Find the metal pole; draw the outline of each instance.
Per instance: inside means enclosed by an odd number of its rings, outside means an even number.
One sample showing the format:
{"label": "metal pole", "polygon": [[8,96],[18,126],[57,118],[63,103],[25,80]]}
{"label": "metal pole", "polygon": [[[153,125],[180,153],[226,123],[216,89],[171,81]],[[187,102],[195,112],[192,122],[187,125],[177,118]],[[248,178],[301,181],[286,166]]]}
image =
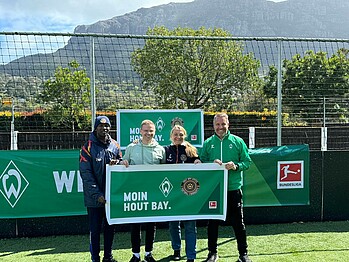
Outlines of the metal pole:
{"label": "metal pole", "polygon": [[249,127],[249,148],[255,148],[255,127]]}
{"label": "metal pole", "polygon": [[90,65],[91,65],[90,69],[91,73],[90,80],[91,92],[90,90],[91,96],[91,130],[95,129],[94,128],[94,121],[96,117],[96,104],[95,85],[95,64],[94,43],[94,39],[91,35],[90,40]]}
{"label": "metal pole", "polygon": [[278,40],[278,68],[277,87],[277,146],[281,146],[282,138],[282,131],[281,133],[282,125],[282,59],[281,55],[282,45],[281,47],[282,41],[280,40]]}
{"label": "metal pole", "polygon": [[326,101],[324,96],[323,101],[323,127],[321,129],[321,151],[327,151],[327,135],[326,118]]}
{"label": "metal pole", "polygon": [[15,149],[14,132],[14,102],[13,98],[11,98],[11,102],[12,106],[11,113],[12,117],[11,122],[11,128],[10,126],[11,132],[11,145],[10,149],[13,150],[17,150]]}
{"label": "metal pole", "polygon": [[322,167],[321,178],[321,213],[320,218],[322,222],[324,218],[324,171],[325,167],[324,163],[325,157],[325,151],[327,151],[327,134],[326,121],[325,123],[326,117],[326,101],[324,96],[323,101],[323,126],[321,129],[321,151],[322,159],[321,163]]}
{"label": "metal pole", "polygon": [[323,127],[326,127],[326,99],[327,98],[323,97]]}

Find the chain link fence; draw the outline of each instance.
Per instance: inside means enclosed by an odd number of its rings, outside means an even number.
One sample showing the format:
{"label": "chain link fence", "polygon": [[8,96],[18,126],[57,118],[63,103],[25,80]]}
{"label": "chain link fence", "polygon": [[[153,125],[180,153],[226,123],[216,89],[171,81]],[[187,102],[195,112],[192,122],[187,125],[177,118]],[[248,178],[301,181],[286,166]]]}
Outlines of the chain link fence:
{"label": "chain link fence", "polygon": [[[235,68],[242,67],[237,72],[242,76],[239,82],[229,82],[229,75],[214,82],[223,93],[212,97],[209,103],[204,103],[200,106],[206,113],[225,110],[231,113],[232,128],[243,128],[247,131],[250,126],[258,127],[257,146],[275,144],[275,136],[268,133],[263,127],[271,128],[275,134],[275,128],[319,128],[323,127],[334,128],[329,134],[334,135],[334,141],[338,136],[338,143],[344,146],[343,137],[347,137],[349,82],[349,39],[317,39],[214,37],[188,37],[86,34],[30,33],[1,32],[0,37],[0,98],[2,102],[0,109],[0,133],[7,135],[14,130],[20,132],[81,132],[90,130],[91,124],[71,129],[63,126],[55,126],[52,120],[44,117],[46,112],[54,107],[54,101],[43,101],[42,95],[49,81],[56,79],[57,68],[68,68],[71,61],[76,61],[79,66],[76,70],[85,71],[89,81],[89,102],[83,102],[84,114],[90,117],[99,114],[115,115],[117,109],[159,109],[167,107],[160,101],[173,94],[159,94],[155,87],[147,84],[136,69],[132,57],[149,43],[155,45],[161,42],[165,46],[172,45],[177,48],[181,46],[179,51],[188,55],[187,49],[193,51],[192,46],[197,47],[193,56],[202,54],[203,46],[215,46],[219,43],[229,44],[234,43],[239,47],[244,58],[236,61]],[[175,104],[168,104],[167,109],[187,108],[187,104],[178,98]],[[258,66],[256,73],[248,66],[243,65],[246,57],[251,58]],[[241,80],[254,73],[258,74],[258,81],[245,83]],[[183,72],[189,67],[186,59],[177,64],[178,71]],[[224,64],[235,63],[222,55],[219,59]],[[65,96],[67,103],[71,96],[82,96],[77,92]],[[67,117],[57,110],[57,119]],[[194,81],[200,79],[197,72],[192,75]],[[309,140],[304,133],[303,143]],[[332,148],[348,149],[337,145]],[[221,55],[220,51],[211,55]],[[188,87],[182,86],[183,90]]]}

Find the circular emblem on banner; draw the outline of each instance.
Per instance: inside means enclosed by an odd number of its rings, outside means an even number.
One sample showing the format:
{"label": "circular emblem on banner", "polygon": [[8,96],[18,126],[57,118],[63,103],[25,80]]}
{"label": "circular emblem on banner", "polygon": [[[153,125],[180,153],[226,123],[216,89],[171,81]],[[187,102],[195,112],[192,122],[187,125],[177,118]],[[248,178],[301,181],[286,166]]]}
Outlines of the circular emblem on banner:
{"label": "circular emblem on banner", "polygon": [[171,120],[171,125],[172,129],[175,125],[178,125],[183,126],[184,125],[184,121],[180,118],[179,117],[175,117],[175,118]]}
{"label": "circular emblem on banner", "polygon": [[197,193],[199,189],[200,186],[198,182],[195,178],[186,178],[181,184],[181,190],[182,190],[184,194],[188,195],[192,195]]}
{"label": "circular emblem on banner", "polygon": [[184,154],[183,153],[180,157],[180,160],[184,163],[186,160],[187,162],[187,156]]}

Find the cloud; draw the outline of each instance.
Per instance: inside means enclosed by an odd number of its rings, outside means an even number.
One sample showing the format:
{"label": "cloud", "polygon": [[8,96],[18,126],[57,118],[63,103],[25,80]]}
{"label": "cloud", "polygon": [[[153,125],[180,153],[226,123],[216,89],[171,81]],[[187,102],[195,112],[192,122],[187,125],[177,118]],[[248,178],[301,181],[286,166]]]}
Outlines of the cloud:
{"label": "cloud", "polygon": [[[61,0],[57,1],[39,0],[0,0],[0,31],[8,32],[12,32],[69,33],[73,33],[75,27],[79,25],[89,25],[101,20],[105,20],[131,12],[143,7],[147,8],[173,2],[177,3],[182,2],[191,2],[195,0],[101,0],[86,0],[82,1],[72,0]],[[8,36],[0,35],[0,64],[4,64],[23,55],[29,55],[40,52],[44,52],[42,49],[37,51],[34,50],[38,45],[35,39],[28,35],[26,40],[21,39],[17,36]],[[68,39],[63,39],[60,43],[54,46],[55,50],[65,44]],[[34,46],[23,49],[23,41]],[[267,0],[270,1],[278,2],[283,0]],[[54,45],[50,43],[51,48]],[[51,51],[45,49],[45,52]]]}
{"label": "cloud", "polygon": [[[101,20],[105,20],[134,11],[142,7],[150,7],[169,3],[171,0],[132,0],[128,1],[122,0],[83,0],[85,1],[69,0],[50,1],[44,0],[0,0],[0,30],[6,32],[32,32],[47,33],[72,33],[77,25],[88,25]],[[57,42],[51,42],[50,37],[32,36],[0,35],[0,64],[5,64],[13,60],[23,56],[41,53],[53,52],[59,48],[64,46],[69,38],[64,37]],[[174,0],[171,2],[190,2],[193,0]]]}
{"label": "cloud", "polygon": [[[101,20],[104,20],[130,12],[134,11],[142,7],[149,7],[169,3],[169,0],[133,0],[129,1],[121,0],[87,0],[83,1],[69,0],[52,1],[42,0],[0,0],[0,26],[2,31],[11,31],[50,32],[72,32],[77,25],[86,25],[94,23]],[[193,0],[174,0],[171,2],[189,2]]]}
{"label": "cloud", "polygon": [[[101,20],[105,20],[134,11],[142,7],[150,7],[165,4],[172,2],[178,3],[181,2],[191,2],[195,0],[104,0],[86,0],[82,1],[72,0],[60,0],[56,1],[40,0],[0,0],[0,31],[31,32],[68,32],[72,33],[75,27],[79,25],[88,25]],[[267,0],[270,1],[278,2],[286,0]]]}

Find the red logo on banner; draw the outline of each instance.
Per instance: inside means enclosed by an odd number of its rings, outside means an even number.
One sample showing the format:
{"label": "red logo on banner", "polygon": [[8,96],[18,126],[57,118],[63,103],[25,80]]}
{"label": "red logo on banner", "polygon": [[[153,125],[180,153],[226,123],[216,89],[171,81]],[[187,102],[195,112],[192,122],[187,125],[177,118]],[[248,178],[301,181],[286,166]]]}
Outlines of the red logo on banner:
{"label": "red logo on banner", "polygon": [[191,139],[192,141],[196,141],[197,139],[197,135],[191,135]]}
{"label": "red logo on banner", "polygon": [[301,163],[293,163],[287,164],[287,163],[285,164],[280,164],[280,181],[301,181],[301,172],[302,168]]}
{"label": "red logo on banner", "polygon": [[217,201],[209,201],[209,209],[216,209],[217,207]]}
{"label": "red logo on banner", "polygon": [[278,189],[295,188],[302,188],[304,187],[303,182],[303,161],[279,161],[278,164]]}

